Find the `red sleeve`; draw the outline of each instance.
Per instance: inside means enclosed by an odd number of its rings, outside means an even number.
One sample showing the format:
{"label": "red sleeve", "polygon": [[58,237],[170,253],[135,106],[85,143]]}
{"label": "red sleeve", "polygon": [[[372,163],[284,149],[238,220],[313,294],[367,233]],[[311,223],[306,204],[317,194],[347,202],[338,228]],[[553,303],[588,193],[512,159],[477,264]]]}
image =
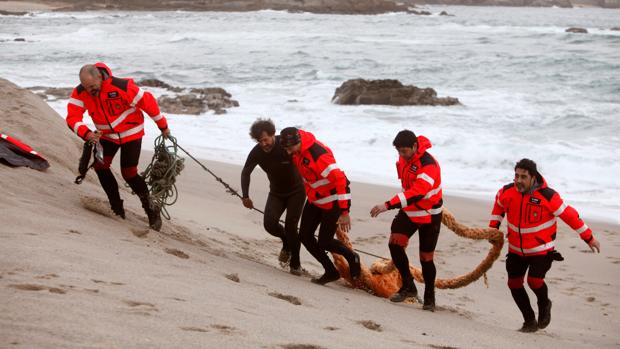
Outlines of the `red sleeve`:
{"label": "red sleeve", "polygon": [[85,141],[87,136],[91,131],[85,124],[83,121],[83,115],[85,111],[84,103],[79,97],[77,90],[74,88],[68,103],[67,108],[67,114],[66,121],[69,128],[74,132],[81,138]]}
{"label": "red sleeve", "polygon": [[164,130],[168,127],[166,118],[161,114],[160,109],[154,96],[149,92],[144,90],[135,84],[133,80],[129,80],[128,87],[128,97],[131,102],[130,105],[139,109],[147,113],[151,119],[155,122],[160,130]]}
{"label": "red sleeve", "polygon": [[317,170],[321,177],[327,178],[330,182],[335,184],[338,197],[338,206],[344,211],[349,211],[351,204],[351,196],[347,178],[345,174],[338,166],[333,156],[329,151],[319,157],[316,162]]}
{"label": "red sleeve", "polygon": [[565,204],[559,194],[555,192],[548,204],[550,211],[557,217],[561,219],[575,231],[579,234],[581,239],[585,241],[591,240],[592,234],[591,230],[580,217],[578,213],[574,208],[570,206]]}
{"label": "red sleeve", "polygon": [[435,186],[435,184],[439,177],[439,169],[434,163],[423,167],[410,188],[401,193],[399,193],[394,196],[386,203],[388,209],[403,208],[423,199]]}
{"label": "red sleeve", "polygon": [[500,226],[505,216],[505,209],[501,201],[502,196],[503,192],[503,188],[497,192],[492,210],[490,219],[489,223],[489,227],[499,229]]}

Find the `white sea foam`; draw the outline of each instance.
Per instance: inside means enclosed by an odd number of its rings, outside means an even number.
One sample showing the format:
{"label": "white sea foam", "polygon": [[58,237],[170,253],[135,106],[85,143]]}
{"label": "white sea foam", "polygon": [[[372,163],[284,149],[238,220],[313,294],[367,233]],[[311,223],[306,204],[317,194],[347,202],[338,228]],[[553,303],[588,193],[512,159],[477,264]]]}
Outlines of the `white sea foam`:
{"label": "white sea foam", "polygon": [[[444,9],[456,17],[403,15],[355,16],[296,14],[274,11],[246,13],[134,12],[41,13],[23,17],[0,17],[0,48],[0,75],[24,86],[76,86],[77,71],[83,63],[105,60],[117,76],[158,78],[181,87],[222,86],[242,105],[221,116],[210,113],[199,116],[169,115],[172,130],[185,147],[200,157],[242,164],[253,143],[247,133],[251,122],[260,116],[272,116],[279,129],[293,124],[309,130],[331,147],[350,179],[398,186],[394,169],[396,154],[390,144],[397,131],[407,127],[430,138],[434,145],[431,152],[441,163],[445,193],[491,199],[498,188],[511,181],[514,163],[523,156],[536,160],[550,185],[585,215],[618,222],[620,215],[620,120],[620,33],[607,29],[618,25],[619,10],[438,7],[428,7],[434,14]],[[463,106],[443,107],[338,106],[330,102],[335,89],[346,79],[355,78],[396,78],[407,84],[435,88],[440,96],[458,96]],[[149,148],[157,130],[148,119],[145,148]],[[563,32],[570,26],[587,27],[591,34],[582,35]],[[49,103],[64,116],[65,101]],[[26,43],[8,41],[15,37],[26,37]],[[229,178],[235,184],[239,178]]]}

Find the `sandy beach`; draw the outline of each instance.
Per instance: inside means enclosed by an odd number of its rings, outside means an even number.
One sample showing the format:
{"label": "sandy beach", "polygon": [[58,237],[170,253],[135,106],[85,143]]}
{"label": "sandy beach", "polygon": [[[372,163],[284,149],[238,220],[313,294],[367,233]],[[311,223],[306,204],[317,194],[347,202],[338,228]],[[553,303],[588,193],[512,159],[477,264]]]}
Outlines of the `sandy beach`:
{"label": "sandy beach", "polygon": [[[419,304],[397,304],[351,287],[342,279],[327,286],[312,285],[307,276],[297,277],[280,268],[276,258],[281,244],[262,229],[262,216],[243,207],[239,199],[225,192],[222,186],[188,158],[177,183],[180,196],[161,232],[150,231],[138,199],[126,190],[121,192],[128,215],[125,221],[113,215],[92,171],[82,185],[73,184],[82,143],[66,126],[64,122],[41,98],[0,78],[1,131],[25,141],[47,158],[51,166],[46,172],[0,165],[0,184],[3,190],[0,208],[0,348],[386,348],[496,348],[502,346],[517,348],[611,348],[620,346],[619,288],[620,246],[618,226],[587,220],[602,245],[602,253],[595,254],[564,224],[560,223],[557,244],[566,261],[555,264],[546,277],[554,307],[551,326],[532,335],[517,332],[522,320],[507,288],[503,254],[488,273],[488,287],[480,280],[462,289],[437,291],[437,312],[424,312]],[[373,205],[393,195],[398,188],[352,183],[353,203],[351,240],[357,249],[388,257],[387,238],[393,211],[372,220],[368,213]],[[438,277],[451,277],[470,271],[483,257],[490,246],[486,241],[468,241],[443,228],[436,253]],[[492,199],[479,201],[445,195],[445,205],[465,225],[486,227]],[[238,187],[240,167],[204,159],[206,165],[234,187]],[[265,176],[257,169],[252,178],[251,194],[257,207],[263,206],[268,188]],[[315,260],[302,248],[302,266],[314,275],[322,272]],[[413,239],[408,250],[412,263],[418,265],[417,238]],[[362,254],[363,264],[370,265],[376,258]],[[143,152],[141,170],[151,154]],[[114,167],[120,180],[117,157]]]}

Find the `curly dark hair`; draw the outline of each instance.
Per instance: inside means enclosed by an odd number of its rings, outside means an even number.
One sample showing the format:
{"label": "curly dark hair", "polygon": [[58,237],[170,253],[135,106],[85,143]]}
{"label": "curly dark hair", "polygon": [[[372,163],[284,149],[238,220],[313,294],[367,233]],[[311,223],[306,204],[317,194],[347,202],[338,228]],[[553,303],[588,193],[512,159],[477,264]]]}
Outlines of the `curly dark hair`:
{"label": "curly dark hair", "polygon": [[270,136],[273,136],[275,133],[275,126],[272,120],[268,118],[259,118],[251,125],[249,135],[254,139],[258,141],[264,131]]}
{"label": "curly dark hair", "polygon": [[532,160],[525,158],[523,158],[515,164],[515,170],[518,169],[526,170],[532,177],[536,177],[536,179],[540,182],[542,182],[542,177],[540,173],[538,171],[536,163]]}
{"label": "curly dark hair", "polygon": [[398,133],[393,141],[393,146],[398,148],[403,147],[412,147],[416,144],[418,143],[417,137],[414,132],[406,129],[404,130],[403,130]]}

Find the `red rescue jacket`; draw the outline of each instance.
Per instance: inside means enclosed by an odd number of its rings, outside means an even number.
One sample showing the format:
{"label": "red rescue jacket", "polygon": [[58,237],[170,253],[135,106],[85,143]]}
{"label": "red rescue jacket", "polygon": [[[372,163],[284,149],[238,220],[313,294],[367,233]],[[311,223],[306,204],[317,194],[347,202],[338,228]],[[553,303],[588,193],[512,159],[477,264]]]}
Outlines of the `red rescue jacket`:
{"label": "red rescue jacket", "polygon": [[331,209],[336,201],[343,212],[348,212],[351,205],[351,197],[350,193],[349,182],[345,174],[338,166],[331,150],[326,146],[317,140],[312,133],[299,130],[301,141],[301,150],[299,154],[293,154],[292,159],[302,177],[309,202],[323,209]]}
{"label": "red rescue jacket", "polygon": [[160,130],[164,130],[168,127],[165,117],[160,114],[160,110],[156,101],[152,94],[143,90],[134,83],[132,79],[128,79],[113,77],[110,69],[103,63],[94,64],[101,71],[103,79],[99,96],[91,96],[82,85],[78,85],[73,91],[67,107],[67,115],[66,120],[69,127],[80,137],[85,140],[87,136],[91,131],[83,122],[83,114],[87,110],[98,131],[102,133],[102,138],[118,144],[124,143],[141,138],[144,134],[144,119],[142,111],[146,112],[157,125]]}
{"label": "red rescue jacket", "polygon": [[423,224],[431,222],[431,215],[441,214],[443,201],[442,198],[441,175],[440,167],[438,163],[432,155],[426,151],[433,146],[425,136],[418,136],[418,147],[417,151],[412,158],[408,161],[401,156],[396,164],[398,177],[401,181],[403,192],[397,194],[385,203],[388,209],[400,208],[407,214],[411,221]]}
{"label": "red rescue jacket", "polygon": [[554,190],[548,187],[546,181],[541,177],[542,185],[529,194],[523,194],[519,193],[514,183],[506,185],[498,191],[492,211],[489,226],[498,229],[503,219],[507,214],[507,236],[509,244],[509,251],[522,256],[543,255],[554,249],[557,229],[557,221],[556,216],[560,218],[579,234],[584,241],[589,241],[592,237],[592,231],[583,221],[575,209],[565,204],[559,194]]}

